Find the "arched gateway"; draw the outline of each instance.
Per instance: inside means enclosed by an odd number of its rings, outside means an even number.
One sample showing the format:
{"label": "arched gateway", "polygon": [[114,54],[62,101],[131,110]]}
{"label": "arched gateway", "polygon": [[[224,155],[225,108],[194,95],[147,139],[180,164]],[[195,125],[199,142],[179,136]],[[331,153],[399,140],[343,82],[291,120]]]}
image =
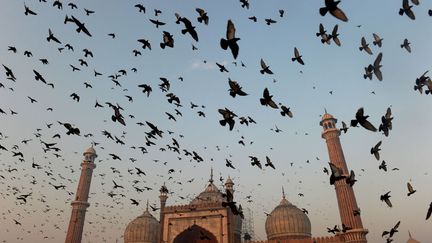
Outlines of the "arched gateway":
{"label": "arched gateway", "polygon": [[210,232],[203,228],[197,225],[193,225],[185,230],[181,233],[174,239],[173,243],[218,243],[215,236]]}

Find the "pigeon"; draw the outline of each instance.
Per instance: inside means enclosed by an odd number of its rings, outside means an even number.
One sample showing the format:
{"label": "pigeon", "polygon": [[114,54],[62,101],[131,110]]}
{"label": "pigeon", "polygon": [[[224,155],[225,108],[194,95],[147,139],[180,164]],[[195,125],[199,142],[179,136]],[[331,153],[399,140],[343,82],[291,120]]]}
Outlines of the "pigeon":
{"label": "pigeon", "polygon": [[278,107],[277,105],[272,99],[273,96],[269,94],[269,92],[267,88],[265,88],[263,92],[263,98],[260,98],[260,101],[261,105],[265,106],[269,106],[275,109],[278,109]]}
{"label": "pigeon", "polygon": [[361,40],[361,46],[359,48],[360,51],[364,50],[365,51],[369,54],[371,55],[373,54],[370,48],[368,43],[366,41],[364,37],[362,37]]}
{"label": "pigeon", "polygon": [[198,8],[196,8],[196,12],[198,12],[199,16],[197,19],[197,20],[199,23],[203,23],[203,21],[205,25],[208,25],[209,19],[208,15],[207,17],[207,13],[204,9]]}
{"label": "pigeon", "polygon": [[381,132],[382,131],[386,137],[389,135],[389,130],[393,129],[392,128],[392,123],[393,117],[391,117],[391,109],[390,106],[387,110],[385,115],[381,117],[381,122],[382,122],[379,127],[379,131]]}
{"label": "pigeon", "polygon": [[37,13],[36,13],[30,9],[29,8],[29,7],[24,4],[25,9],[25,13],[24,13],[27,17],[30,13],[30,15],[37,15]]}
{"label": "pigeon", "polygon": [[274,165],[268,156],[266,156],[266,162],[265,167],[269,166],[274,169],[275,169],[275,166]]}
{"label": "pigeon", "polygon": [[159,26],[162,26],[166,24],[167,23],[161,22],[158,20],[149,19],[150,22],[156,25],[156,28],[159,28]]}
{"label": "pigeon", "polygon": [[319,32],[316,33],[317,38],[318,37],[321,37],[321,41],[324,45],[324,43],[330,44],[331,39],[329,35],[327,33],[326,35],[326,30],[325,30],[323,25],[321,24],[323,23],[320,23],[319,28]]}
{"label": "pigeon", "polygon": [[321,16],[325,16],[327,13],[328,12],[336,18],[347,23],[348,19],[343,11],[339,8],[337,6],[340,2],[341,1],[329,0],[325,0],[325,7],[320,8],[319,11],[319,12]]}
{"label": "pigeon", "polygon": [[381,169],[385,171],[386,173],[387,171],[387,166],[385,161],[383,160],[381,164],[379,165],[379,169]]}
{"label": "pigeon", "polygon": [[339,180],[347,178],[345,177],[347,176],[343,174],[343,170],[332,163],[330,161],[329,163],[331,171],[330,180],[330,185],[334,185],[335,182]]}
{"label": "pigeon", "polygon": [[376,132],[378,130],[366,119],[370,116],[364,116],[364,110],[362,106],[361,109],[360,107],[356,113],[355,118],[356,119],[351,120],[351,126],[356,127],[357,127],[357,124],[359,124],[366,129],[372,131],[372,132]]}
{"label": "pigeon", "polygon": [[378,47],[382,47],[382,44],[383,38],[381,38],[375,33],[373,33],[374,41],[373,40],[373,45],[378,45]]}
{"label": "pigeon", "polygon": [[223,119],[219,121],[220,125],[225,126],[227,123],[229,126],[229,128],[231,132],[233,128],[235,123],[234,117],[238,116],[237,115],[228,109],[226,108],[224,109],[219,109],[218,111],[223,117]]}
{"label": "pigeon", "polygon": [[268,67],[262,58],[261,59],[260,63],[261,65],[262,70],[261,68],[260,72],[262,74],[266,73],[269,74],[273,74],[272,70],[271,72],[269,65]]}
{"label": "pigeon", "polygon": [[228,82],[230,87],[229,92],[231,97],[232,96],[234,98],[237,96],[235,95],[244,96],[249,95],[243,91],[242,92],[242,87],[235,81],[234,81],[229,78]]}
{"label": "pigeon", "polygon": [[192,26],[192,24],[188,19],[184,17],[180,17],[179,21],[184,23],[185,29],[181,30],[181,32],[183,35],[187,33],[189,33],[194,40],[198,42],[198,35],[195,29],[195,26]]}
{"label": "pigeon", "polygon": [[405,13],[411,20],[415,20],[415,16],[411,9],[412,7],[413,6],[409,5],[409,1],[407,0],[403,0],[402,5],[402,9],[401,7],[399,11],[399,15],[401,15],[401,16]]}
{"label": "pigeon", "polygon": [[237,43],[238,40],[240,40],[240,38],[235,37],[235,34],[236,30],[234,25],[232,21],[230,20],[228,20],[227,24],[226,39],[222,38],[221,37],[220,44],[221,48],[225,50],[229,47],[231,51],[234,58],[235,59],[237,58],[239,51],[239,47]]}
{"label": "pigeon", "polygon": [[417,191],[413,189],[412,185],[408,182],[407,183],[408,192],[407,196],[410,196],[416,192]]}
{"label": "pigeon", "polygon": [[432,213],[432,202],[431,202],[428,209],[426,216],[426,220],[428,220],[430,217]]}
{"label": "pigeon", "polygon": [[339,38],[338,39],[339,34],[337,33],[338,29],[338,25],[336,24],[333,29],[331,35],[328,36],[329,41],[331,38],[335,43],[337,46],[341,46],[341,44]]}
{"label": "pigeon", "polygon": [[59,39],[55,37],[50,28],[49,31],[49,36],[46,38],[49,43],[51,40],[59,44],[61,44],[61,40],[60,42]]}
{"label": "pigeon", "polygon": [[369,65],[368,68],[369,71],[373,71],[373,72],[379,81],[382,81],[383,78],[382,73],[380,69],[383,66],[380,63],[382,59],[382,53],[379,53],[374,62],[373,65]]}
{"label": "pigeon", "polygon": [[409,40],[405,38],[403,44],[400,45],[401,48],[404,48],[409,52],[407,53],[411,53],[411,49],[410,44],[412,44],[408,41]]}
{"label": "pigeon", "polygon": [[342,121],[342,128],[340,128],[340,131],[343,131],[345,134],[348,130],[348,127],[344,121]]}
{"label": "pigeon", "polygon": [[389,198],[392,196],[389,195],[390,191],[380,196],[380,200],[382,201],[386,201],[385,202],[391,209],[392,205],[392,204]]}
{"label": "pigeon", "polygon": [[292,112],[291,112],[289,107],[287,108],[286,106],[282,105],[281,108],[282,111],[279,113],[283,116],[286,116],[292,118],[293,116]]}
{"label": "pigeon", "polygon": [[392,238],[394,234],[398,232],[398,230],[397,230],[400,224],[400,221],[398,221],[396,225],[391,229],[389,230],[391,231],[385,231],[382,233],[382,237],[386,236],[384,235],[389,235],[389,238]]}
{"label": "pigeon", "polygon": [[298,49],[295,46],[294,51],[294,57],[290,60],[294,61],[292,62],[296,61],[302,65],[304,65],[304,60],[303,62],[302,57],[299,53]]}
{"label": "pigeon", "polygon": [[160,43],[160,47],[163,49],[165,49],[166,46],[173,48],[174,46],[174,41],[173,37],[169,32],[165,31],[163,31],[163,41],[164,42]]}
{"label": "pigeon", "polygon": [[346,178],[346,183],[350,185],[351,188],[355,183],[357,180],[355,178],[355,174],[353,170],[351,170],[349,177]]}
{"label": "pigeon", "polygon": [[371,148],[370,153],[374,155],[377,160],[381,159],[380,158],[380,156],[379,151],[382,149],[378,148],[381,146],[382,141],[379,141],[375,146]]}

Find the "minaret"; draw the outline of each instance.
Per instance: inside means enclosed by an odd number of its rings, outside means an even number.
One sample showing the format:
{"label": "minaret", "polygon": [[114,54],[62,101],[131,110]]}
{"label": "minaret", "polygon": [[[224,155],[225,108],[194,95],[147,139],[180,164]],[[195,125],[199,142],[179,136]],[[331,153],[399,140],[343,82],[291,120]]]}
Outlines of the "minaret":
{"label": "minaret", "polygon": [[68,229],[66,238],[65,243],[81,243],[82,236],[85,219],[86,209],[91,205],[88,203],[88,199],[93,170],[96,166],[94,161],[97,156],[96,152],[91,146],[83,153],[84,159],[81,165],[81,174],[75,198],[75,200],[71,202],[72,207],[72,211]]}
{"label": "minaret", "polygon": [[233,189],[234,184],[231,178],[230,177],[229,175],[225,183],[225,189],[230,191],[233,196],[234,194],[234,187]]}
{"label": "minaret", "polygon": [[161,232],[160,233],[160,238],[161,242],[163,241],[163,237],[164,227],[165,226],[164,221],[164,210],[168,196],[168,192],[169,192],[166,186],[165,185],[165,181],[164,183],[159,190],[160,192],[160,196],[159,194],[160,202],[160,217],[159,219]]}
{"label": "minaret", "polygon": [[[335,187],[341,220],[345,226],[352,228],[344,233],[345,242],[356,243],[367,243],[366,234],[369,232],[363,227],[360,214],[354,215],[354,211],[359,210],[353,189],[345,180],[339,180],[335,182]],[[320,123],[323,128],[322,138],[326,140],[330,162],[343,170],[343,174],[349,177],[349,171],[344,156],[339,137],[340,135],[340,130],[336,128],[336,124],[337,120],[331,115],[325,112]]]}

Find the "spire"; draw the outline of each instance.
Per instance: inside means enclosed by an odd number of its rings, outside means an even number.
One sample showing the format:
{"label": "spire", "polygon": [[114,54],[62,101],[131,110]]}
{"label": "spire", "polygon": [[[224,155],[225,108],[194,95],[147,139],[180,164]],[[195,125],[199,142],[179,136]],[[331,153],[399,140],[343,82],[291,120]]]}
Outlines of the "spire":
{"label": "spire", "polygon": [[210,182],[212,185],[214,181],[213,178],[213,168],[211,168],[211,173],[209,182]]}
{"label": "spire", "polygon": [[285,199],[286,199],[285,190],[284,192],[284,188],[282,185],[282,198]]}
{"label": "spire", "polygon": [[146,208],[146,212],[148,212],[149,204],[149,202],[147,198]]}
{"label": "spire", "polygon": [[325,107],[324,108],[325,113],[323,114],[328,114],[328,113]]}

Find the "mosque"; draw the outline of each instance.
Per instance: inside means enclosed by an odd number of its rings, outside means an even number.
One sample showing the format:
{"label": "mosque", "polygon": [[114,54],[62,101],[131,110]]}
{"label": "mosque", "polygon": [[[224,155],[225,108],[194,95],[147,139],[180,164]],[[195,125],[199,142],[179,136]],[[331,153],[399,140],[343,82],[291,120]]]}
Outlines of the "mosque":
{"label": "mosque", "polygon": [[[265,229],[267,236],[267,240],[261,241],[252,241],[242,230],[242,218],[238,212],[242,211],[241,207],[234,206],[237,210],[233,213],[232,207],[226,207],[228,191],[235,197],[234,183],[232,179],[228,177],[224,185],[223,192],[213,183],[212,175],[205,189],[187,205],[166,205],[169,192],[168,188],[164,185],[160,188],[160,208],[159,221],[148,211],[148,203],[145,212],[136,218],[128,224],[124,232],[124,243],[240,243],[244,242],[253,243],[367,243],[366,236],[368,232],[363,226],[356,200],[353,188],[343,180],[335,181],[335,188],[341,221],[344,229],[332,236],[316,237],[311,235],[311,223],[307,215],[300,209],[288,201],[283,193],[281,201],[266,218]],[[75,201],[72,202],[72,213],[65,243],[80,243],[83,229],[86,208],[90,205],[87,201],[92,172],[95,167],[94,160],[97,155],[92,147],[84,153],[85,158],[82,164],[82,171]],[[322,117],[320,124],[323,128],[322,137],[326,142],[330,161],[336,166],[341,169],[346,176],[350,174],[343,153],[339,137],[341,132],[336,127],[337,119],[326,112]],[[419,243],[408,234],[410,238],[407,243]]]}

